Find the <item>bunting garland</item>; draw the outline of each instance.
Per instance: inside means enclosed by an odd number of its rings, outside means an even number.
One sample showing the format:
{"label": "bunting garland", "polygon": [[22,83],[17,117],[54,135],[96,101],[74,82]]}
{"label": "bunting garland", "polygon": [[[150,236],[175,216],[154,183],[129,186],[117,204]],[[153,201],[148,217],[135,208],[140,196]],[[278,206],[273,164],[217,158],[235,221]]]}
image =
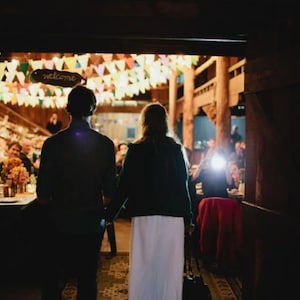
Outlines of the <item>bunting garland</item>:
{"label": "bunting garland", "polygon": [[32,82],[30,75],[32,71],[39,69],[46,69],[73,72],[77,72],[83,77],[87,79],[86,85],[94,91],[99,105],[121,100],[144,93],[151,88],[154,88],[162,84],[166,84],[170,78],[171,72],[176,71],[178,75],[178,80],[183,80],[183,71],[185,67],[190,67],[197,65],[199,57],[186,55],[164,55],[144,54],[140,55],[132,54],[87,54],[64,57],[59,58],[34,60],[20,63],[16,60],[0,62],[0,101],[7,103],[15,103],[19,105],[34,106],[38,105],[44,107],[55,107],[60,108],[66,106],[67,98],[71,88],[53,86],[41,83]]}

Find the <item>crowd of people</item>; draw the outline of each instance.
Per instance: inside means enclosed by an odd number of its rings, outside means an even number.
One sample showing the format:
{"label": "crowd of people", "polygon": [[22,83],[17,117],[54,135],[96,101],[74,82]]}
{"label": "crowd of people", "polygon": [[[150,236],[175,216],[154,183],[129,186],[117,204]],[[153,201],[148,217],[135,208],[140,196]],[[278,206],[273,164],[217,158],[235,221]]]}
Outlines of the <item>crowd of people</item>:
{"label": "crowd of people", "polygon": [[132,231],[130,257],[129,290],[129,300],[150,299],[159,299],[182,300],[182,272],[184,268],[184,235],[193,231],[193,225],[197,212],[193,207],[194,196],[193,189],[197,183],[202,182],[203,197],[219,196],[228,198],[227,189],[237,188],[240,181],[240,170],[245,167],[245,145],[235,126],[231,138],[234,148],[228,155],[221,149],[217,148],[215,138],[210,139],[208,146],[195,170],[190,172],[189,154],[169,127],[167,111],[164,106],[156,102],[146,105],[141,113],[141,128],[142,136],[130,143],[111,138],[94,130],[90,122],[96,107],[96,98],[93,92],[84,86],[78,85],[71,90],[66,108],[70,116],[70,122],[68,126],[55,132],[42,143],[40,156],[33,158],[32,141],[25,139],[19,142],[14,141],[9,144],[3,156],[19,158],[29,175],[34,174],[37,179],[37,200],[47,212],[47,228],[39,246],[47,259],[42,262],[45,271],[42,275],[42,300],[50,300],[60,299],[64,283],[69,276],[76,277],[78,281],[78,289],[77,300],[97,300],[97,271],[99,254],[103,237],[106,229],[110,243],[112,256],[117,254],[114,222],[125,208],[131,221]]}

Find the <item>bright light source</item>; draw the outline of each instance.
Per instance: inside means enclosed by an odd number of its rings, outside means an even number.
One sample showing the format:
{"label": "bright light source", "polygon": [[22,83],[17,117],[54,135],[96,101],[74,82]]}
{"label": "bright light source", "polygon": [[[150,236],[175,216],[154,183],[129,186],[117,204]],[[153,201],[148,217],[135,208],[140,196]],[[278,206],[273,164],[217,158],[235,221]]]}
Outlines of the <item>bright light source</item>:
{"label": "bright light source", "polygon": [[211,160],[211,167],[216,170],[224,169],[226,164],[226,160],[220,155],[217,154],[213,155],[213,156]]}

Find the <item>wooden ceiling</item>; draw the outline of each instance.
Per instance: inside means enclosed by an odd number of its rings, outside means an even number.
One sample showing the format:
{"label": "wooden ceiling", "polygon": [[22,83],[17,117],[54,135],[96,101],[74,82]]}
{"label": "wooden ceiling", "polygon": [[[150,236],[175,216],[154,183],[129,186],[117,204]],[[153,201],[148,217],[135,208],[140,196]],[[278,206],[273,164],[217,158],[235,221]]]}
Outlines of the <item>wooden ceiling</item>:
{"label": "wooden ceiling", "polygon": [[86,0],[81,2],[53,0],[46,3],[39,0],[24,1],[20,0],[13,1],[2,1],[0,12],[0,27],[1,51],[38,52],[51,52],[146,53],[181,53],[203,55],[245,56],[247,38],[251,32],[260,30],[261,26],[268,25],[268,18],[280,18],[293,0],[275,0],[271,1],[263,0],[160,0],[112,0],[108,1]]}
{"label": "wooden ceiling", "polygon": [[51,52],[94,52],[133,53],[182,53],[202,55],[214,55],[245,56],[245,45],[249,32],[254,28],[258,28],[264,20],[269,6],[264,5],[263,1],[217,0],[213,1],[207,0],[114,0],[107,1],[89,0],[81,2],[53,0],[46,5],[39,0],[32,0],[28,2],[19,0],[1,2],[0,19],[1,34],[0,34],[2,51]]}

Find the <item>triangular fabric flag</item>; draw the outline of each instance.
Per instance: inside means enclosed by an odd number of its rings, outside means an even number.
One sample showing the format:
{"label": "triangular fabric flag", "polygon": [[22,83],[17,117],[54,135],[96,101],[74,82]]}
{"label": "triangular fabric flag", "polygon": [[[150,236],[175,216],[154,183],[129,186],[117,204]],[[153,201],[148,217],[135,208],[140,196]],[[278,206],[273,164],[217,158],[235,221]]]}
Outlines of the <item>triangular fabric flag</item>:
{"label": "triangular fabric flag", "polygon": [[125,56],[125,54],[116,54],[116,57],[119,59],[123,59]]}
{"label": "triangular fabric flag", "polygon": [[76,67],[77,57],[75,56],[71,57],[73,56],[69,57],[65,57],[64,59],[65,63],[70,71],[73,72],[74,72]]}
{"label": "triangular fabric flag", "polygon": [[61,71],[63,67],[64,62],[64,58],[60,58],[56,57],[52,60],[54,61],[54,66],[55,64],[56,70],[57,70]]}
{"label": "triangular fabric flag", "polygon": [[143,55],[138,55],[138,57],[137,55],[135,59],[136,61],[139,65],[140,66],[144,66],[145,58],[145,56]]}
{"label": "triangular fabric flag", "polygon": [[80,64],[81,68],[85,69],[88,65],[89,59],[90,58],[90,54],[85,54],[81,55],[78,55],[77,59]]}
{"label": "triangular fabric flag", "polygon": [[192,63],[193,65],[197,65],[199,58],[200,57],[196,55],[192,55]]}
{"label": "triangular fabric flag", "polygon": [[134,59],[132,57],[128,57],[127,59],[126,57],[126,64],[128,67],[128,68],[132,69],[134,66]]}
{"label": "triangular fabric flag", "polygon": [[102,83],[100,86],[99,84],[96,88],[101,94],[104,90],[104,86]]}
{"label": "triangular fabric flag", "polygon": [[113,55],[114,54],[102,54],[102,59],[103,57],[104,62],[108,63],[112,61]]}
{"label": "triangular fabric flag", "polygon": [[56,98],[57,102],[56,100],[56,104],[58,108],[62,108],[66,106],[67,100],[67,98],[65,97],[60,97],[60,96]]}
{"label": "triangular fabric flag", "polygon": [[46,94],[48,96],[52,96],[51,90],[48,88],[47,87]]}
{"label": "triangular fabric flag", "polygon": [[136,76],[128,76],[128,80],[132,83],[137,83],[137,81],[138,81]]}
{"label": "triangular fabric flag", "polygon": [[169,64],[169,58],[165,55],[159,55],[160,59],[161,59],[162,65],[167,66],[168,68]]}
{"label": "triangular fabric flag", "polygon": [[85,71],[85,77],[88,78],[92,77],[93,72],[94,68],[94,67],[95,66],[91,65],[87,67]]}
{"label": "triangular fabric flag", "polygon": [[185,60],[185,66],[188,66],[186,67],[191,68],[192,64],[192,59],[190,55],[185,55],[184,62]]}
{"label": "triangular fabric flag", "polygon": [[94,86],[95,88],[99,85],[103,83],[102,77],[93,77],[88,79],[87,80],[87,85],[90,84]]}
{"label": "triangular fabric flag", "polygon": [[111,83],[111,76],[110,75],[106,75],[104,76],[103,77],[103,81],[104,81],[106,85],[110,85]]}
{"label": "triangular fabric flag", "polygon": [[117,72],[116,66],[114,62],[110,62],[112,63],[107,63],[106,66],[107,69],[109,70],[110,74],[113,74]]}
{"label": "triangular fabric flag", "polygon": [[116,65],[120,71],[124,71],[125,69],[125,60],[118,60],[114,62],[116,63]]}
{"label": "triangular fabric flag", "polygon": [[101,55],[99,54],[90,54],[90,63],[93,65],[98,65],[102,63],[103,61],[103,59]]}
{"label": "triangular fabric flag", "polygon": [[30,94],[31,96],[35,96],[35,98],[38,94],[40,88],[40,84],[38,83],[36,84],[31,84],[29,87]]}
{"label": "triangular fabric flag", "polygon": [[131,84],[130,87],[131,90],[134,95],[138,95],[139,93],[139,88],[137,84]]}
{"label": "triangular fabric flag", "polygon": [[1,82],[3,75],[4,77],[4,73],[6,66],[6,62],[0,62],[0,80]]}
{"label": "triangular fabric flag", "polygon": [[8,71],[5,72],[6,80],[6,82],[11,83],[12,83],[16,74],[16,71],[14,70],[10,72]]}
{"label": "triangular fabric flag", "polygon": [[105,65],[103,64],[99,64],[101,65],[96,65],[98,66],[94,65],[93,67],[99,76],[103,76],[105,68]]}
{"label": "triangular fabric flag", "polygon": [[154,54],[146,54],[145,57],[145,64],[150,65],[154,62],[155,56]]}
{"label": "triangular fabric flag", "polygon": [[24,84],[25,80],[25,76],[23,72],[16,72],[16,75],[18,79],[19,83]]}
{"label": "triangular fabric flag", "polygon": [[7,62],[7,65],[6,65],[8,72],[15,72],[18,66],[18,62],[14,60],[10,62]]}
{"label": "triangular fabric flag", "polygon": [[40,69],[42,69],[44,64],[44,60],[30,60],[30,64],[33,70]]}
{"label": "triangular fabric flag", "polygon": [[142,92],[140,93],[145,93],[145,91],[146,91],[144,86],[142,82],[138,82],[137,86],[138,86],[140,91]]}
{"label": "triangular fabric flag", "polygon": [[55,88],[54,92],[55,90],[55,95],[59,97],[62,95],[62,89],[60,88]]}
{"label": "triangular fabric flag", "polygon": [[20,68],[24,75],[26,76],[27,72],[29,68],[29,63],[27,62],[25,63],[20,63]]}
{"label": "triangular fabric flag", "polygon": [[50,69],[52,70],[54,65],[54,64],[53,60],[45,60],[44,64],[45,66],[45,68]]}
{"label": "triangular fabric flag", "polygon": [[46,96],[43,101],[43,106],[47,108],[51,107],[52,101],[51,97],[47,96]]}
{"label": "triangular fabric flag", "polygon": [[35,96],[32,96],[28,98],[29,102],[27,103],[33,107],[38,106],[36,105],[40,105],[39,104],[40,99],[39,98]]}
{"label": "triangular fabric flag", "polygon": [[142,81],[145,77],[145,72],[143,67],[137,67],[139,68],[135,68],[134,70],[139,81]]}

